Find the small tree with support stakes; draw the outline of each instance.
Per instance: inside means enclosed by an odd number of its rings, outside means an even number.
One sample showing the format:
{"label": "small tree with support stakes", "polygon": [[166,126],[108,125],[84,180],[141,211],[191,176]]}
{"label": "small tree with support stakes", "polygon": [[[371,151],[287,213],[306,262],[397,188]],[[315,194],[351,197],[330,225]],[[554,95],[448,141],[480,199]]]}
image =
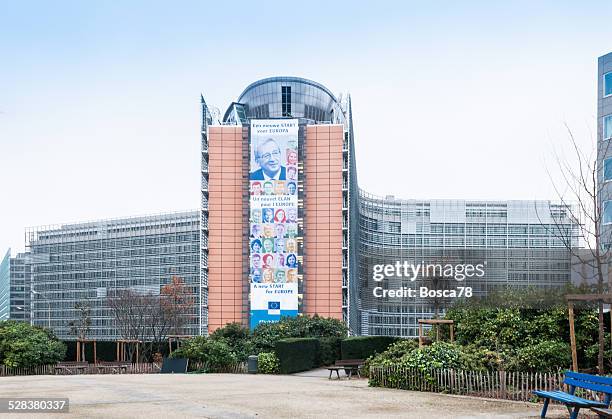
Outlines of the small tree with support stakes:
{"label": "small tree with support stakes", "polygon": [[[580,148],[572,132],[566,125],[571,148],[574,155],[574,161],[570,162],[556,155],[556,164],[563,180],[561,185],[557,184],[550,173],[551,182],[560,201],[555,210],[556,214],[552,216],[553,227],[549,228],[545,222],[539,221],[554,238],[561,241],[568,251],[570,256],[578,260],[581,265],[589,267],[596,281],[594,290],[597,294],[589,294],[589,299],[583,300],[597,303],[598,315],[598,366],[599,374],[604,374],[604,324],[603,307],[607,292],[612,290],[611,278],[608,272],[612,256],[612,228],[606,227],[604,217],[604,203],[612,198],[609,187],[603,187],[601,180],[603,176],[603,160],[598,156],[606,156],[612,140],[596,141],[596,148],[587,155]],[[569,295],[568,302],[572,310],[572,302],[578,301],[575,295]],[[577,239],[583,239],[586,249],[578,247]],[[570,219],[570,225],[565,221]],[[577,274],[583,274],[578,269]],[[551,214],[553,209],[551,204]]]}
{"label": "small tree with support stakes", "polygon": [[[139,362],[139,347],[142,341],[134,339],[118,339],[116,342],[116,362],[132,362],[131,358],[135,351],[136,360],[136,364],[140,363]],[[131,346],[135,346],[132,349]]]}
{"label": "small tree with support stakes", "polygon": [[86,337],[91,328],[91,310],[88,304],[79,302],[75,304],[75,309],[79,317],[75,320],[69,321],[68,325],[70,328],[69,334],[77,336],[76,343],[76,361],[78,362],[85,361],[85,344],[89,342],[93,342],[94,348],[94,363],[97,363],[96,350],[96,341],[87,339]]}
{"label": "small tree with support stakes", "polygon": [[[597,302],[599,307],[604,304],[612,304],[612,294],[568,294],[566,298],[568,305],[570,336],[570,341],[572,357],[572,370],[578,372],[577,347],[576,340],[574,316],[574,305],[578,302]],[[602,366],[598,366],[600,374],[604,372]],[[610,320],[610,327],[612,331],[612,314]],[[612,333],[611,335],[611,342],[612,340]]]}
{"label": "small tree with support stakes", "polygon": [[170,356],[172,353],[172,346],[173,342],[176,342],[176,349],[180,349],[180,345],[183,340],[188,339],[192,337],[191,335],[168,335],[168,347],[169,351],[168,355]]}
{"label": "small tree with support stakes", "polygon": [[454,341],[454,320],[438,319],[418,319],[419,329],[419,348],[422,348],[425,344],[425,336],[423,332],[423,325],[431,325],[435,327],[436,331],[436,340],[439,341],[440,339],[440,326],[447,323],[450,327],[450,342],[453,343]]}
{"label": "small tree with support stakes", "polygon": [[78,338],[76,342],[76,362],[85,362],[86,360],[85,353],[85,349],[86,343],[93,343],[93,356],[94,360],[93,361],[96,365],[98,360],[97,357],[97,340],[93,339]]}

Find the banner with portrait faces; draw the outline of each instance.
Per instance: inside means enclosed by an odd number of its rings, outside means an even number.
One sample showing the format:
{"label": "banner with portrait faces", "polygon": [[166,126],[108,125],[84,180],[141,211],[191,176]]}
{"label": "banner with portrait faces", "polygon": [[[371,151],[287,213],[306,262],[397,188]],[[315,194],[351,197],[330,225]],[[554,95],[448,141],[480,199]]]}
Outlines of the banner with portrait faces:
{"label": "banner with portrait faces", "polygon": [[295,316],[298,312],[298,228],[297,224],[298,210],[298,119],[269,119],[267,120],[251,120],[249,189],[250,195],[250,231],[249,238],[250,254],[249,267],[251,314],[250,327],[255,328],[259,323],[277,321],[284,316]]}

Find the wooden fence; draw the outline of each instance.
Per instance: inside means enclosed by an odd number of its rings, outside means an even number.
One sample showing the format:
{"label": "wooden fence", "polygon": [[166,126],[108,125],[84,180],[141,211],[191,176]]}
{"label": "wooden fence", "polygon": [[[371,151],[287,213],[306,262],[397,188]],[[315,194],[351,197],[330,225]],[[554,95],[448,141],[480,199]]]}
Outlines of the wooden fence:
{"label": "wooden fence", "polygon": [[54,365],[42,365],[34,367],[28,368],[13,368],[0,365],[0,377],[13,376],[39,375],[50,375],[54,374]]}
{"label": "wooden fence", "polygon": [[[28,368],[13,368],[4,366],[0,366],[0,377],[15,376],[40,375],[71,375],[94,374],[108,374],[119,373],[111,369],[102,369],[93,364],[89,364],[86,368],[70,368],[70,373],[66,370],[56,370],[56,364],[51,364],[49,365],[44,365]],[[161,364],[149,363],[131,363],[125,370],[120,372],[120,373],[135,374],[145,374],[158,373],[161,368]]]}
{"label": "wooden fence", "polygon": [[[89,364],[87,368],[77,369],[72,368],[69,372],[55,369],[55,364],[38,366],[29,368],[13,368],[0,365],[0,377],[38,375],[71,375],[94,374],[111,374],[116,373],[139,374],[150,374],[159,373],[161,369],[161,364],[151,363],[132,363],[123,371],[119,372],[110,368],[102,369],[93,364]],[[243,374],[247,373],[247,363],[238,363],[226,368],[214,369],[208,372],[223,373]],[[188,371],[192,372],[200,370],[206,370],[205,364],[196,362],[190,362],[188,366]]]}
{"label": "wooden fence", "polygon": [[[500,399],[523,401],[535,401],[536,397],[532,394],[532,390],[555,390],[563,388],[564,372],[542,373],[512,372],[504,371],[471,371],[444,369],[419,370],[415,368],[400,367],[370,366],[369,384],[372,386],[463,395]],[[590,394],[591,398],[598,395]]]}
{"label": "wooden fence", "polygon": [[203,362],[189,362],[188,367],[188,372],[203,371],[215,373],[247,374],[247,363],[245,362],[235,364],[228,367],[220,368],[213,368],[211,371]]}

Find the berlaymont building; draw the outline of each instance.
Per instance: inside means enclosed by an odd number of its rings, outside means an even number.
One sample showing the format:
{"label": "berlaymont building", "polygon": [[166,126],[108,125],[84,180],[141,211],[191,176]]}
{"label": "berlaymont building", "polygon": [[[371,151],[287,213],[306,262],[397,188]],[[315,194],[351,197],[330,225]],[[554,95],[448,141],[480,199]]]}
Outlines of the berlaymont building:
{"label": "berlaymont building", "polygon": [[[119,339],[106,299],[110,292],[127,288],[140,292],[155,293],[175,275],[181,276],[195,299],[184,334],[206,334],[233,321],[252,328],[263,322],[278,321],[282,316],[319,315],[343,320],[353,335],[418,336],[417,320],[442,315],[452,298],[419,294],[421,287],[435,290],[470,289],[468,296],[484,295],[502,286],[559,288],[570,282],[570,253],[554,231],[561,231],[577,246],[576,230],[563,207],[544,201],[413,200],[396,190],[397,196],[375,196],[359,188],[355,142],[366,140],[353,131],[351,96],[335,96],[328,88],[316,82],[296,77],[273,77],[251,83],[223,113],[213,112],[201,96],[201,208],[196,211],[32,228],[26,229],[27,267],[30,296],[28,304],[30,322],[52,328],[63,338],[70,339],[68,322],[77,318],[75,303],[85,303],[92,307],[92,338],[107,340]],[[420,273],[410,277],[388,271],[383,278],[376,277],[383,267],[405,262],[413,266],[454,266],[453,276]],[[414,294],[399,297],[382,291],[414,289]],[[0,289],[10,290],[10,273],[0,278]],[[463,275],[456,267],[464,265]]]}

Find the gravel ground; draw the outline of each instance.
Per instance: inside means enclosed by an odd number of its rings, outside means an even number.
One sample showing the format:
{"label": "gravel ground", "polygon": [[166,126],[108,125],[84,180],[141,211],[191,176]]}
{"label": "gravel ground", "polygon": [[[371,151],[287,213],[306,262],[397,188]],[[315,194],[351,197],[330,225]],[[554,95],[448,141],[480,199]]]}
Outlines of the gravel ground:
{"label": "gravel ground", "polygon": [[[412,418],[537,418],[542,404],[498,401],[466,397],[367,387],[367,380],[329,380],[320,373],[294,376],[211,374],[185,374],[44,376],[12,377],[0,378],[0,397],[70,397],[70,414],[43,415],[38,413],[32,417],[151,418],[203,417],[216,418],[323,418],[335,417],[366,418],[405,417]],[[566,409],[550,406],[548,418],[568,417]],[[5,414],[0,417],[15,417],[15,414]]]}

